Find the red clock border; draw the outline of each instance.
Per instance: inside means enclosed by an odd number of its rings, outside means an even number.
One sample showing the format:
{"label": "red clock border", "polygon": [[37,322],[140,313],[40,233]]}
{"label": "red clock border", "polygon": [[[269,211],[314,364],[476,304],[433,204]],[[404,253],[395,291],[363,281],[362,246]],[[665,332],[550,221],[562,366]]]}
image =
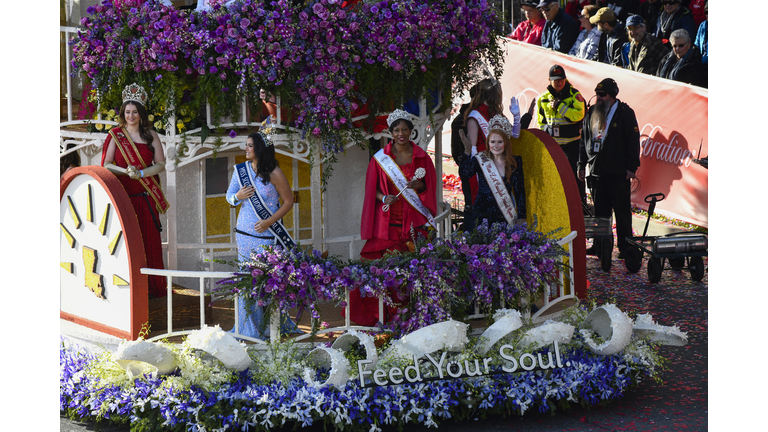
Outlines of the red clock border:
{"label": "red clock border", "polygon": [[112,203],[123,231],[122,241],[125,241],[129,268],[130,296],[130,332],[125,331],[85,318],[60,310],[60,318],[67,320],[104,333],[123,338],[133,340],[137,339],[142,325],[148,321],[148,280],[146,275],[141,274],[140,269],[146,266],[145,253],[139,223],[131,202],[121,183],[111,172],[100,166],[91,165],[75,168],[67,172],[62,178],[60,184],[60,202],[64,196],[66,189],[73,179],[79,175],[87,175],[93,178],[104,188]]}

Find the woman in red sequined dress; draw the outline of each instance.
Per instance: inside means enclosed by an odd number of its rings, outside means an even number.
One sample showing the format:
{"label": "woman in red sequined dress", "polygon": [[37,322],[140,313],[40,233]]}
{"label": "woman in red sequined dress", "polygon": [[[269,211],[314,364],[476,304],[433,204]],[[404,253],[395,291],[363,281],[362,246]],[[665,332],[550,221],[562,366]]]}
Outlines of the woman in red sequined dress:
{"label": "woman in red sequined dress", "polygon": [[[161,226],[159,216],[169,208],[160,186],[159,174],[165,170],[165,158],[162,146],[157,134],[152,128],[146,108],[147,94],[143,88],[134,83],[126,87],[123,93],[123,102],[119,116],[119,125],[110,130],[104,144],[101,165],[114,173],[122,184],[130,198],[137,216],[142,235],[146,258],[146,267],[154,269],[164,269],[161,241]],[[166,277],[149,275],[148,280],[148,290],[150,298],[167,296]]]}

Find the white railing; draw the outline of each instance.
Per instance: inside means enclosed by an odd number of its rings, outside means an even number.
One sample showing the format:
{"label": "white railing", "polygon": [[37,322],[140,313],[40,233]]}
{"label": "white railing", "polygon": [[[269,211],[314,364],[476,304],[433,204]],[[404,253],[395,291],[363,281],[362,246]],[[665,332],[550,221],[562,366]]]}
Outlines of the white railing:
{"label": "white railing", "polygon": [[[141,274],[164,276],[167,278],[167,330],[165,334],[152,337],[148,340],[159,340],[169,337],[190,334],[192,330],[173,331],[172,320],[172,286],[173,278],[197,278],[199,282],[200,308],[200,329],[205,323],[205,286],[207,280],[228,278],[234,276],[234,272],[198,271],[162,270],[158,269],[142,268]],[[565,276],[561,271],[555,291],[557,297],[553,300],[549,300],[553,290],[550,285],[545,286],[544,297],[544,305],[532,318],[527,308],[523,311],[524,317],[536,323],[538,318],[549,308],[562,301],[575,298],[574,275],[572,266],[569,266],[569,289],[566,295]],[[352,329],[359,330],[378,330],[378,327],[352,325],[350,318],[351,313],[348,289],[345,293],[346,304],[344,325],[318,331],[317,335],[335,332],[345,332]],[[239,298],[235,297],[234,302],[235,320],[233,336],[261,344],[266,344],[264,340],[240,334],[239,329]],[[568,251],[566,258],[572,263],[573,240],[578,236],[573,230],[569,235],[558,241],[561,246],[566,246]],[[270,325],[270,337],[272,341],[279,339],[280,319],[279,313],[275,313],[271,318]],[[359,240],[359,236],[348,236],[335,238],[323,239],[324,243],[336,243]],[[212,250],[224,247],[231,244],[208,244],[203,246]],[[475,304],[475,314],[468,317],[472,319],[485,318],[484,314],[479,314],[479,308]],[[383,300],[379,297],[379,317],[383,316],[384,307]],[[296,342],[311,338],[311,333],[295,337]],[[213,291],[209,290],[211,294],[211,301],[214,301]]]}

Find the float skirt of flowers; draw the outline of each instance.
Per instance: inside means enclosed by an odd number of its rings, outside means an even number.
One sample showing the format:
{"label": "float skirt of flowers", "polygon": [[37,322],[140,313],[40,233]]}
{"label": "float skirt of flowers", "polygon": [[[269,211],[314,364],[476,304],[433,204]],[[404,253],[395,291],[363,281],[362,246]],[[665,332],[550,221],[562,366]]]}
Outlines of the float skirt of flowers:
{"label": "float skirt of flowers", "polygon": [[[267,430],[279,427],[323,424],[337,430],[379,430],[382,425],[400,426],[412,423],[434,428],[444,421],[465,419],[480,412],[497,415],[522,415],[532,410],[547,412],[577,404],[585,407],[607,403],[623,396],[628,389],[645,378],[653,378],[665,362],[657,353],[658,345],[643,336],[632,336],[620,352],[609,355],[599,354],[592,346],[593,338],[612,339],[601,325],[588,338],[580,331],[559,347],[557,342],[524,343],[520,336],[532,334],[530,324],[496,343],[498,354],[481,359],[475,354],[483,337],[468,341],[461,352],[435,352],[378,363],[377,370],[364,372],[366,361],[348,351],[336,359],[336,368],[349,370],[351,379],[327,385],[318,383],[328,377],[328,370],[313,367],[304,360],[307,356],[289,343],[276,343],[266,352],[248,352],[256,364],[245,370],[227,369],[221,362],[200,357],[187,342],[179,346],[163,343],[173,351],[179,369],[162,377],[150,370],[142,376],[124,371],[109,353],[92,354],[71,346],[63,339],[60,349],[60,410],[71,418],[127,424],[135,431],[156,430]],[[578,328],[590,322],[585,309],[576,306],[561,325]],[[687,337],[675,327],[660,327],[647,316],[641,324],[644,333],[648,326],[673,332],[676,340],[683,344]],[[398,381],[393,371],[409,363]],[[217,328],[200,330],[224,333]]]}

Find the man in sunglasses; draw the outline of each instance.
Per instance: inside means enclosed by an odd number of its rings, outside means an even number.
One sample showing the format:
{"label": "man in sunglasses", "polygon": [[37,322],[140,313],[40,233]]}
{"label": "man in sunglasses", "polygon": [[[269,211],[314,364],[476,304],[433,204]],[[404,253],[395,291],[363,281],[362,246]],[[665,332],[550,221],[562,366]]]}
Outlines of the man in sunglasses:
{"label": "man in sunglasses", "polygon": [[[589,108],[584,119],[578,165],[578,174],[580,181],[586,179],[593,193],[596,217],[610,217],[612,211],[615,216],[619,259],[623,259],[628,244],[625,238],[632,236],[631,190],[631,179],[636,177],[636,172],[640,165],[640,135],[637,121],[634,111],[625,103],[615,98],[619,91],[617,83],[612,78],[605,78],[595,88],[597,102]],[[589,170],[588,176],[586,172],[587,166]]]}
{"label": "man in sunglasses", "polygon": [[654,36],[666,44],[668,41],[672,32],[678,29],[683,29],[687,31],[689,35],[695,35],[697,30],[693,16],[690,10],[682,6],[681,0],[662,0],[663,10],[658,18],[654,34]]}
{"label": "man in sunglasses", "polygon": [[561,9],[557,0],[541,0],[537,7],[543,14],[547,21],[542,32],[542,40],[541,47],[548,48],[567,54],[578,37],[579,33],[579,24]]}

